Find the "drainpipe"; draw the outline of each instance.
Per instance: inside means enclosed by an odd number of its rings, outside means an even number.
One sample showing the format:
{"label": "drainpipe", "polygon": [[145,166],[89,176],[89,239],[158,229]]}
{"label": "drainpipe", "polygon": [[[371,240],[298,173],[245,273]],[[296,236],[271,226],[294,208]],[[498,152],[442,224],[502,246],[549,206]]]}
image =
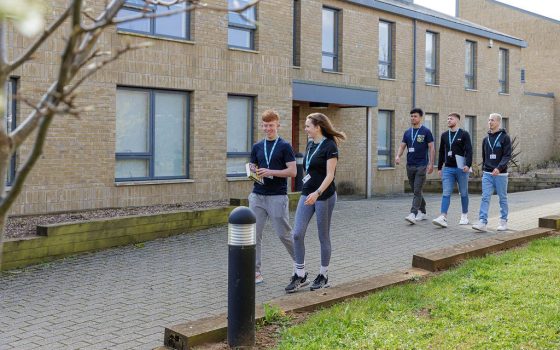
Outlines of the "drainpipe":
{"label": "drainpipe", "polygon": [[412,54],[413,59],[412,80],[412,108],[416,108],[416,69],[417,41],[417,22],[415,18],[413,21],[413,56]]}
{"label": "drainpipe", "polygon": [[366,134],[366,143],[367,147],[366,156],[366,164],[367,162],[366,169],[366,198],[371,198],[372,190],[372,163],[371,159],[372,153],[371,137],[372,129],[372,107],[367,107],[366,110],[367,117],[366,122],[367,123],[366,128],[367,129]]}

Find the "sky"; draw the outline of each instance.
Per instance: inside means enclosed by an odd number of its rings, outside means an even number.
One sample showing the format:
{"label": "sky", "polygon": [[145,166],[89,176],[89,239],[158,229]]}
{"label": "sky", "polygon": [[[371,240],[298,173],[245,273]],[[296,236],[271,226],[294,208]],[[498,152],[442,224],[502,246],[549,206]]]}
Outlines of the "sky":
{"label": "sky", "polygon": [[[498,1],[536,13],[556,20],[560,20],[560,0],[498,0]],[[455,0],[414,0],[414,3],[451,15],[455,16]]]}

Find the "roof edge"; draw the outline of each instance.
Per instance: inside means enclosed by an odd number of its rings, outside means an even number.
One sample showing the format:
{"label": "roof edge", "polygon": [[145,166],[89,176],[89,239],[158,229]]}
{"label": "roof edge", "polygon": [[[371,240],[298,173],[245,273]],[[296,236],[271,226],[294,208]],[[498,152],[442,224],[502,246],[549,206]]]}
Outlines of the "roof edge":
{"label": "roof edge", "polygon": [[475,27],[458,18],[458,23],[445,18],[419,12],[412,9],[391,4],[375,0],[344,0],[346,2],[362,6],[387,12],[433,24],[471,34],[499,41],[523,48],[527,48],[527,42],[522,39],[485,29]]}
{"label": "roof edge", "polygon": [[485,0],[487,1],[495,4],[501,6],[509,8],[528,15],[552,22],[556,24],[560,24],[560,21],[540,14],[527,10],[508,4],[495,0]]}

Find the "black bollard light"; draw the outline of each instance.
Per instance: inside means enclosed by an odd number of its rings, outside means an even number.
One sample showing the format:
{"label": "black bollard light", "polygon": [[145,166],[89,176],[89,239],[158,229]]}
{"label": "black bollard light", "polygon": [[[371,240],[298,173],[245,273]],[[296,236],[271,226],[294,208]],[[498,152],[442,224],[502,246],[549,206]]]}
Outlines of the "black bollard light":
{"label": "black bollard light", "polygon": [[228,258],[228,325],[227,330],[229,347],[252,347],[255,343],[255,257],[256,231],[255,227],[256,217],[252,210],[244,206],[240,206],[233,210],[229,216],[228,235],[228,245],[229,249]]}

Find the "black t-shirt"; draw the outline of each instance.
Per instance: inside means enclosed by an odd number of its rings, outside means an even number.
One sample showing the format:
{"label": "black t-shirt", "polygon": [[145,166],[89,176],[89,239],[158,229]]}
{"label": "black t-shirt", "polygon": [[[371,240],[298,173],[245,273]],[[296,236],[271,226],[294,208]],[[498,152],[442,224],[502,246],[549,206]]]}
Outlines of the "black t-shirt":
{"label": "black t-shirt", "polygon": [[[279,137],[275,146],[274,147],[275,141],[262,140],[259,142],[253,145],[251,155],[250,162],[258,165],[259,168],[268,168],[274,170],[282,170],[287,168],[286,163],[295,161],[295,158],[293,150],[290,144],[281,138]],[[264,195],[287,195],[287,178],[283,177],[273,177],[272,179],[268,178],[264,178],[264,185],[254,183],[253,193]],[[270,166],[267,166],[264,150],[265,142],[267,152],[270,162]]]}
{"label": "black t-shirt", "polygon": [[[465,157],[465,166],[472,167],[472,154],[473,156],[471,140],[469,133],[463,129],[459,128],[456,132],[452,132],[449,130],[442,133],[440,139],[438,166],[438,170],[442,169],[443,165],[450,168],[457,168],[456,155],[459,155]],[[449,151],[451,151],[451,155],[449,155]]]}
{"label": "black t-shirt", "polygon": [[[309,155],[309,166],[306,173],[312,177],[303,184],[302,195],[309,195],[319,188],[326,177],[327,173],[327,160],[333,158],[338,158],[338,149],[336,143],[330,139],[325,139],[322,143],[316,144],[312,141],[308,143],[304,159],[304,167],[305,167]],[[318,200],[325,200],[332,196],[336,192],[336,187],[334,179],[333,180],[327,189],[319,196]]]}

